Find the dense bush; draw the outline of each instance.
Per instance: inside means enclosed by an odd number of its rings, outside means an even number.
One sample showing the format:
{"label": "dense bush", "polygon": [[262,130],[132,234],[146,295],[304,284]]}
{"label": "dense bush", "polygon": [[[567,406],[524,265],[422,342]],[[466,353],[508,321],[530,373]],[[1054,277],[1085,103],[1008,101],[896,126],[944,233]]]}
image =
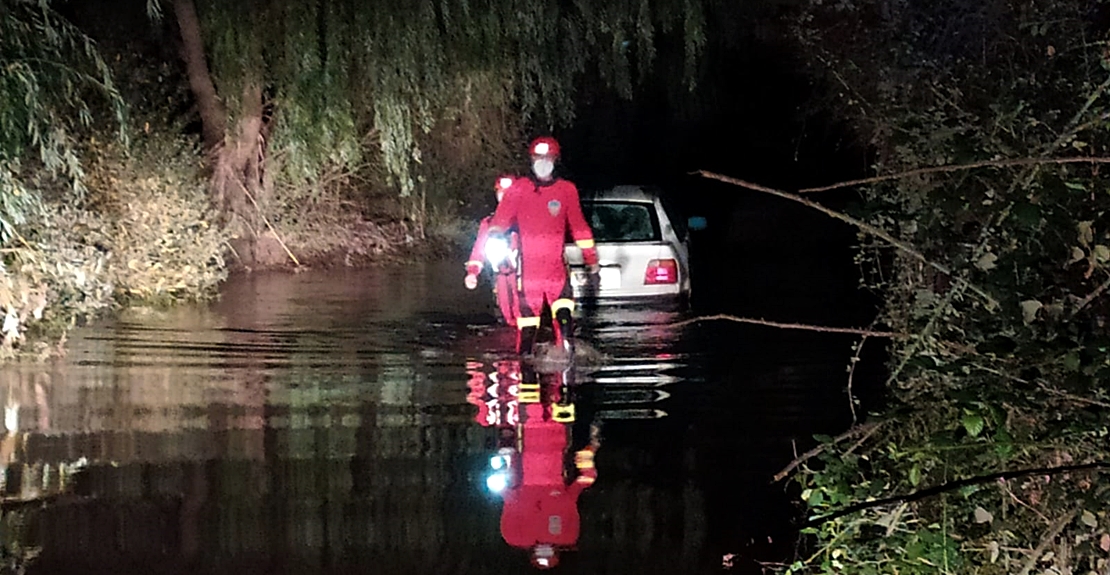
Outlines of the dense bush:
{"label": "dense bush", "polygon": [[46,339],[58,336],[75,323],[118,305],[136,301],[163,304],[212,296],[227,272],[222,256],[226,248],[226,232],[210,224],[206,191],[195,160],[195,150],[170,134],[137,134],[128,154],[118,143],[103,143],[86,154],[87,204],[77,207],[64,196],[44,199],[43,208],[28,219],[23,244],[7,249],[0,301],[11,317],[3,348],[6,353],[22,341],[27,330]]}
{"label": "dense bush", "polygon": [[[1110,185],[1102,161],[1060,162],[1064,158],[1104,156],[1110,147],[1110,53],[1107,49],[1107,3],[1066,0],[958,2],[885,1],[811,2],[795,31],[817,74],[830,86],[828,105],[853,123],[861,140],[871,143],[879,175],[983,162],[995,165],[911,173],[862,187],[863,207],[858,216],[914,246],[913,252],[866,241],[860,256],[874,272],[867,283],[886,300],[879,320],[906,337],[893,342],[889,381],[892,403],[874,418],[893,421],[861,441],[827,445],[826,453],[797,478],[812,516],[836,511],[854,504],[935,489],[931,496],[894,501],[823,522],[810,530],[815,548],[790,568],[791,572],[854,573],[1105,573],[1110,555],[1110,496],[1104,479],[1110,457],[1110,339],[1106,326],[1110,280]],[[1063,468],[1077,464],[1094,464],[1091,469],[1047,471],[978,483],[973,478],[1028,469]]]}

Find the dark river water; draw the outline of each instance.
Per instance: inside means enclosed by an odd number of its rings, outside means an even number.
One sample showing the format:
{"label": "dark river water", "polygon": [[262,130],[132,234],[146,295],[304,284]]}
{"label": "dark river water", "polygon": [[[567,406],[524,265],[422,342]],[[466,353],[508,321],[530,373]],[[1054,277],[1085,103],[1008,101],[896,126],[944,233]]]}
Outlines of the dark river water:
{"label": "dark river water", "polygon": [[[488,292],[463,290],[459,261],[350,271],[234,277],[211,306],[160,311],[133,311],[72,333],[66,358],[45,364],[0,367],[6,404],[2,445],[3,540],[39,548],[31,573],[520,573],[532,570],[527,551],[510,546],[502,532],[503,499],[489,489],[490,459],[506,441],[489,385],[513,380],[512,331],[496,325]],[[762,562],[783,561],[792,554],[791,523],[798,513],[787,485],[769,480],[819,433],[836,433],[850,422],[845,382],[853,338],[718,322],[672,326],[694,312],[618,307],[593,310],[579,325],[580,336],[604,357],[566,371],[535,376],[562,389],[561,405],[575,405],[574,421],[565,423],[567,462],[597,427],[596,480],[570,502],[581,518],[576,542],[560,552],[557,573],[754,573]],[[698,313],[732,312],[771,319],[847,325],[860,317],[847,255],[831,252],[806,259],[782,252],[701,276]],[[574,485],[575,466],[568,462],[567,485]],[[566,537],[574,526],[557,526]]]}

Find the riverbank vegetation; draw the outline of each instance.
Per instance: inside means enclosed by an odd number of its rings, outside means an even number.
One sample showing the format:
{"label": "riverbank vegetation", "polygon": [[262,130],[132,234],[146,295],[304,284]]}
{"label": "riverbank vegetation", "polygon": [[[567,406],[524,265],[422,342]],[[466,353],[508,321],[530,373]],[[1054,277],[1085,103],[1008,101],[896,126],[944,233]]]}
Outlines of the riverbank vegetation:
{"label": "riverbank vegetation", "polygon": [[364,264],[444,252],[471,235],[471,220],[494,205],[490,185],[498,173],[519,170],[521,150],[530,130],[568,124],[574,117],[576,84],[587,80],[631,97],[634,85],[650,75],[658,41],[681,46],[689,85],[704,38],[703,4],[680,0],[653,0],[633,5],[526,6],[507,0],[470,7],[432,2],[374,3],[336,1],[233,4],[202,0],[54,3],[44,0],[0,0],[0,231],[0,313],[5,317],[0,357],[18,350],[48,355],[70,326],[132,301],[166,303],[210,297],[229,271]]}
{"label": "riverbank vegetation", "polygon": [[863,200],[853,216],[890,236],[898,246],[861,228],[860,260],[868,288],[878,290],[885,303],[877,323],[897,335],[889,344],[888,404],[841,438],[819,438],[823,443],[795,477],[809,517],[806,544],[786,573],[1053,573],[1110,573],[1110,335],[1106,326],[1110,311],[1110,181],[1107,177],[1110,145],[1110,4],[1067,0],[964,2],[810,2],[793,32],[830,98],[816,106],[835,110],[873,150],[876,179],[859,185]]}

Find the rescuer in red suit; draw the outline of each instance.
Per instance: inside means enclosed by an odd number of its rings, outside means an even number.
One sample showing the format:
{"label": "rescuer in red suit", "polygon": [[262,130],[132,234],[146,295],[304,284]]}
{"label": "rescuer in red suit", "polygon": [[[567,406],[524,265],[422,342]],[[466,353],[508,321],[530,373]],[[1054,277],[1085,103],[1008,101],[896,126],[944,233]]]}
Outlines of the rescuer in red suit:
{"label": "rescuer in red suit", "polygon": [[506,543],[514,547],[530,550],[532,564],[538,568],[553,568],[559,563],[559,551],[576,548],[581,525],[577,502],[581,492],[593,484],[597,476],[593,458],[600,444],[598,427],[591,426],[590,444],[575,453],[574,462],[577,473],[569,482],[565,470],[565,454],[570,445],[570,426],[574,420],[574,405],[560,405],[559,386],[544,385],[544,390],[535,389],[535,395],[529,395],[529,384],[522,382],[530,378],[525,374],[521,384],[520,400],[523,407],[522,421],[518,428],[520,435],[519,474],[513,485],[502,493],[501,533]]}
{"label": "rescuer in red suit", "polygon": [[[501,315],[506,324],[515,327],[520,313],[518,274],[519,237],[513,233],[508,235],[507,246],[508,250],[497,264],[493,264],[493,288]],[[491,214],[481,220],[477,237],[465,266],[467,273],[464,281],[466,288],[472,290],[477,287],[478,279],[487,258],[486,250]],[[498,204],[502,202],[505,194],[512,186],[515,178],[508,176],[500,176],[494,186]]]}
{"label": "rescuer in red suit", "polygon": [[591,230],[583,215],[576,186],[568,180],[554,177],[553,170],[560,151],[557,141],[550,137],[540,137],[532,142],[529,149],[534,177],[517,179],[495,211],[489,226],[489,234],[503,234],[515,225],[519,233],[521,257],[520,277],[521,293],[517,352],[524,354],[531,353],[540,324],[540,317],[546,305],[551,311],[557,344],[569,349],[573,328],[572,317],[574,306],[564,253],[564,244],[568,230],[575,243],[582,251],[584,260],[592,273],[598,272],[598,258]]}

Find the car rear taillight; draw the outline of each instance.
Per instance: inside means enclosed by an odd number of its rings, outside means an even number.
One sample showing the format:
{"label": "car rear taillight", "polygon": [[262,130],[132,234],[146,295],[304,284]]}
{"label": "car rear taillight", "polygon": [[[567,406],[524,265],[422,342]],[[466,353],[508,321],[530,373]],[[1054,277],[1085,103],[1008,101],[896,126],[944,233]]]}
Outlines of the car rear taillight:
{"label": "car rear taillight", "polygon": [[676,260],[672,259],[656,259],[649,262],[645,273],[644,282],[645,285],[663,284],[673,284],[678,282],[678,269]]}

